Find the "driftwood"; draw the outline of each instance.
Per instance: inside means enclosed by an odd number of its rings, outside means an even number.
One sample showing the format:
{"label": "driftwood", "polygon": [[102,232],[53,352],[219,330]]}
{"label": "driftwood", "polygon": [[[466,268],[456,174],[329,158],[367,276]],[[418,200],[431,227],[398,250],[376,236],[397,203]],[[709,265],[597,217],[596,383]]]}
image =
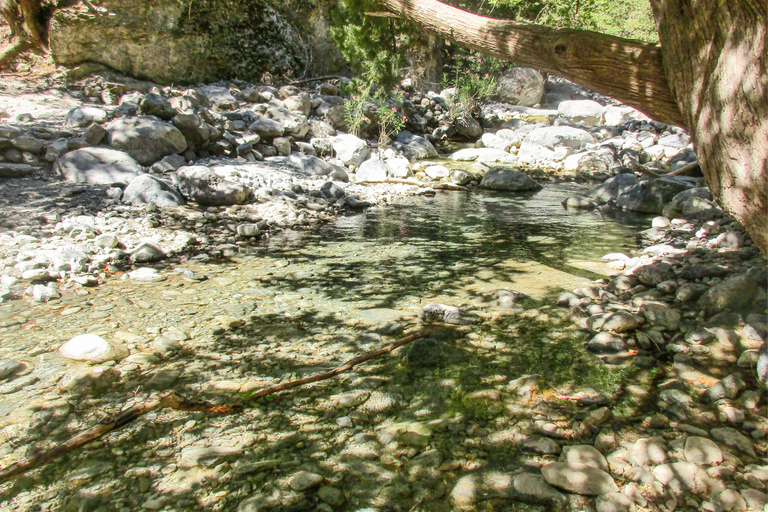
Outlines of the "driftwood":
{"label": "driftwood", "polygon": [[663,174],[658,174],[642,167],[642,166],[638,168],[638,172],[645,174],[655,179],[664,177],[677,176],[701,176],[702,174],[698,161],[694,161],[672,172]]}
{"label": "driftwood", "polygon": [[184,411],[195,411],[213,415],[227,415],[242,412],[247,403],[281,391],[328,379],[350,370],[359,364],[389,353],[398,348],[428,335],[429,330],[425,329],[396,341],[381,348],[356,357],[329,371],[309,377],[287,382],[248,394],[246,404],[216,406],[207,402],[188,400],[174,391],[166,391],[120,412],[97,425],[72,437],[63,443],[49,450],[44,451],[0,469],[0,485],[19,475],[50,462],[132,422],[150,412],[165,408],[169,408]]}
{"label": "driftwood", "polygon": [[387,178],[383,180],[368,180],[358,183],[368,183],[373,184],[378,183],[399,184],[403,184],[423,188],[429,188],[445,190],[468,190],[466,187],[452,183],[444,182],[432,183],[428,182],[424,182],[414,179]]}

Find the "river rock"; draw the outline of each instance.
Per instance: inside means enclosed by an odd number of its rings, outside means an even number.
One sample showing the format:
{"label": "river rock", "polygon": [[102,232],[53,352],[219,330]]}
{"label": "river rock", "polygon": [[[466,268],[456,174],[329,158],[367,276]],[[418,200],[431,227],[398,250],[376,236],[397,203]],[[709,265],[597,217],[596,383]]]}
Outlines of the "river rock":
{"label": "river rock", "polygon": [[223,462],[228,458],[237,457],[243,450],[238,447],[210,446],[208,447],[194,446],[188,446],[182,449],[178,462],[178,466],[182,468],[203,467],[213,467]]}
{"label": "river rock", "polygon": [[660,262],[654,262],[654,263],[638,267],[634,269],[633,274],[641,284],[648,286],[655,286],[662,282],[674,279],[674,272],[670,264]]}
{"label": "river rock", "polygon": [[650,325],[671,331],[676,331],[679,327],[681,316],[680,312],[663,303],[645,302],[640,306],[639,314],[643,316]]}
{"label": "river rock", "polygon": [[658,465],[651,470],[653,474],[659,482],[668,487],[675,493],[689,492],[695,488],[695,483],[697,468],[695,464],[691,462],[679,461]]}
{"label": "river rock", "polygon": [[128,154],[122,151],[104,148],[82,148],[65,154],[56,161],[53,167],[54,172],[67,181],[92,184],[101,184],[128,183],[141,172],[144,172],[142,166]]}
{"label": "river rock", "polygon": [[739,374],[731,374],[718,381],[709,388],[704,394],[702,398],[708,401],[715,402],[722,399],[728,399],[732,400],[736,398],[740,392],[747,388],[746,384]]}
{"label": "river rock", "polygon": [[280,137],[285,133],[285,129],[281,123],[275,120],[266,118],[260,118],[249,125],[248,129],[262,138],[269,138]]}
{"label": "river rock", "polygon": [[123,359],[129,355],[129,351],[124,347],[116,343],[110,342],[98,336],[91,334],[84,334],[73,337],[59,348],[59,353],[65,358],[80,361],[84,361],[95,364]]}
{"label": "river rock", "polygon": [[483,129],[479,122],[471,116],[467,114],[459,114],[453,122],[453,125],[458,133],[470,139],[478,139],[483,133]]}
{"label": "river rock", "polygon": [[564,146],[579,150],[583,149],[586,145],[595,142],[591,134],[585,130],[566,126],[554,126],[550,127],[540,127],[535,129],[528,134],[521,144],[519,154],[523,154],[527,152],[535,153],[539,148],[555,149],[555,147]]}
{"label": "river rock", "polygon": [[187,142],[182,133],[173,125],[151,116],[140,116],[138,117],[122,118],[112,121],[108,126],[110,144],[115,148],[126,152],[138,162],[143,165],[151,165],[165,156],[183,152],[187,147]]}
{"label": "river rock", "polygon": [[589,445],[574,445],[563,447],[559,462],[582,464],[604,471],[608,470],[608,464],[604,456],[595,448]]}
{"label": "river rock", "polygon": [[524,172],[511,169],[498,167],[499,168],[493,168],[486,172],[481,181],[480,186],[486,188],[497,190],[514,191],[537,191],[543,188],[541,185]]}
{"label": "river rock", "polygon": [[122,199],[124,203],[131,204],[135,206],[145,205],[149,203],[153,203],[161,207],[173,207],[186,204],[184,197],[173,187],[171,183],[157,177],[147,174],[143,174],[138,176],[131,180],[123,192]]}
{"label": "river rock", "polygon": [[386,163],[378,159],[369,159],[361,164],[356,173],[356,178],[358,182],[379,182],[384,181],[387,179],[389,172],[389,168]]}
{"label": "river rock", "polygon": [[624,353],[629,349],[623,336],[608,331],[597,333],[588,343],[587,347],[590,351],[599,354]]}
{"label": "river rock", "polygon": [[514,67],[507,70],[497,78],[497,88],[495,92],[495,96],[499,101],[510,104],[531,107],[540,103],[544,92],[544,78],[539,72],[532,68],[520,67]]}
{"label": "river rock", "polygon": [[[217,131],[214,127],[206,123],[199,115],[191,113],[189,114],[180,114],[175,115],[172,121],[174,126],[179,129],[184,136],[190,148],[199,150],[207,146],[211,139]],[[258,142],[258,136],[256,136],[255,142]]]}
{"label": "river rock", "polygon": [[466,186],[473,181],[474,177],[471,173],[465,170],[461,169],[455,169],[450,171],[450,179],[452,183],[462,186]]}
{"label": "river rock", "polygon": [[701,297],[698,302],[699,308],[705,311],[706,314],[711,315],[723,311],[738,311],[749,310],[753,305],[758,289],[756,281],[750,275],[738,275],[725,280],[708,289]]}
{"label": "river rock", "polygon": [[622,193],[616,199],[616,206],[621,209],[643,213],[656,214],[661,214],[665,205],[677,194],[682,191],[693,187],[692,181],[686,179],[677,177],[664,177],[657,179],[651,179],[639,181],[638,183]]}
{"label": "river rock", "polygon": [[454,306],[449,306],[441,304],[430,304],[420,308],[419,317],[426,323],[437,321],[452,324],[458,324],[463,325],[474,324],[479,321],[479,317],[471,313],[466,312]]}
{"label": "river rock", "polygon": [[714,428],[710,430],[710,434],[715,440],[740,451],[747,454],[752,457],[756,456],[752,441],[737,430],[730,427],[724,427],[720,428]]}
{"label": "river rock", "polygon": [[216,206],[240,204],[245,204],[249,200],[251,193],[250,188],[244,184],[224,179],[209,168],[204,166],[186,166],[178,169],[173,180],[181,194],[188,200],[207,206]]}
{"label": "river rock", "polygon": [[31,175],[38,169],[31,165],[19,163],[4,162],[0,162],[0,178],[22,178]]}
{"label": "river rock", "polygon": [[467,148],[456,151],[450,155],[450,159],[454,161],[471,161],[485,163],[503,163],[512,164],[517,163],[517,157],[502,150],[490,148]]}
{"label": "river rock", "polygon": [[406,158],[412,162],[415,160],[438,157],[438,153],[434,146],[425,138],[414,134],[406,130],[402,130],[397,136],[394,145],[397,150],[403,153]]}
{"label": "river rock", "polygon": [[144,242],[130,252],[131,261],[138,263],[144,263],[158,261],[166,258],[167,256],[160,248],[153,244],[148,242]]}
{"label": "river rock", "polygon": [[171,120],[178,113],[171,105],[169,101],[164,98],[159,94],[150,92],[151,93],[146,94],[139,104],[139,111],[143,114],[149,116],[154,116],[166,121]]}
{"label": "river rock", "polygon": [[597,102],[590,100],[570,100],[560,102],[557,107],[558,111],[562,116],[567,117],[578,123],[583,123],[590,126],[598,124],[601,120],[605,111],[605,107]]}
{"label": "river rock", "polygon": [[130,272],[127,274],[130,279],[137,282],[144,283],[153,283],[163,281],[167,279],[166,276],[163,275],[156,269],[148,267],[142,267]]}
{"label": "river rock", "polygon": [[567,209],[571,209],[590,210],[596,208],[597,204],[588,198],[581,196],[573,196],[566,199],[562,202],[563,207]]}
{"label": "river rock", "polygon": [[289,486],[295,491],[302,492],[317,486],[323,482],[324,478],[318,474],[306,471],[300,471],[289,477],[288,482]]}
{"label": "river rock", "polygon": [[632,189],[638,182],[637,177],[632,173],[623,173],[609,178],[598,187],[590,193],[590,197],[600,200],[607,201],[615,199],[620,195]]}
{"label": "river rock", "polygon": [[481,471],[462,476],[456,483],[450,494],[451,507],[458,512],[473,512],[480,509],[483,503],[489,500],[499,499],[519,501],[527,503],[543,503],[559,509],[567,503],[566,496],[548,484],[540,474],[524,472],[513,474],[496,471]]}
{"label": "river rock", "polygon": [[107,112],[102,108],[89,106],[79,106],[70,110],[67,115],[66,123],[71,126],[82,128],[86,127],[94,123],[103,123],[108,120],[109,116]]}
{"label": "river rock", "polygon": [[684,448],[684,454],[687,461],[700,465],[719,465],[723,460],[723,453],[716,443],[709,439],[697,436],[689,436],[686,440]]}
{"label": "river rock", "polygon": [[290,155],[284,156],[279,156],[266,158],[264,162],[268,162],[293,167],[312,174],[316,176],[329,176],[340,181],[347,182],[349,181],[348,175],[344,169],[336,165],[330,163],[316,156],[297,153],[291,153]]}
{"label": "river rock", "polygon": [[595,503],[596,512],[636,512],[636,505],[632,498],[621,492],[611,493],[598,496]]}
{"label": "river rock", "polygon": [[346,165],[353,165],[359,168],[363,162],[369,158],[370,152],[366,141],[350,134],[345,134],[332,137],[332,147],[337,157]]}
{"label": "river rock", "polygon": [[588,465],[576,463],[554,462],[541,468],[541,473],[548,484],[580,495],[597,495],[618,492],[618,487],[611,476],[606,472]]}

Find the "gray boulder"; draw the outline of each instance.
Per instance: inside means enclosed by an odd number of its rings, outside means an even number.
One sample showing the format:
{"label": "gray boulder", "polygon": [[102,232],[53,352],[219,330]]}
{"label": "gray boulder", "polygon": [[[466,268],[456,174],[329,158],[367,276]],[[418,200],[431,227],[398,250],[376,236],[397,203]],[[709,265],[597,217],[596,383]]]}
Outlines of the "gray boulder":
{"label": "gray boulder", "polygon": [[483,129],[479,122],[471,116],[467,114],[460,114],[454,121],[453,125],[458,133],[470,139],[476,139],[483,134]]}
{"label": "gray boulder", "polygon": [[0,162],[0,178],[21,178],[29,175],[35,172],[36,168],[27,164],[18,163]]}
{"label": "gray boulder", "polygon": [[558,111],[562,116],[567,117],[576,122],[580,122],[590,126],[599,124],[605,112],[605,107],[597,102],[590,100],[569,100],[560,102],[558,106]]}
{"label": "gray boulder", "polygon": [[497,190],[516,191],[538,191],[543,187],[524,172],[505,168],[494,168],[485,173],[480,184],[481,187]]}
{"label": "gray boulder", "polygon": [[751,309],[758,290],[758,286],[755,280],[749,275],[738,275],[724,280],[707,290],[701,297],[698,302],[698,306],[708,314],[715,314],[724,311],[742,311]]}
{"label": "gray boulder", "polygon": [[495,94],[498,100],[504,103],[532,107],[540,102],[544,93],[544,78],[539,72],[531,68],[515,67],[504,72],[497,80],[497,88]]}
{"label": "gray boulder", "polygon": [[246,185],[228,180],[219,176],[209,168],[204,166],[186,166],[179,169],[174,178],[174,183],[183,196],[188,200],[207,206],[221,206],[247,203],[252,192]]}
{"label": "gray boulder", "polygon": [[566,146],[578,150],[582,149],[588,144],[596,142],[591,134],[585,130],[567,126],[552,126],[536,128],[527,135],[521,144],[520,151],[530,150],[534,151],[538,148],[544,147],[549,149],[553,149],[558,146]]}
{"label": "gray boulder", "polygon": [[125,151],[138,162],[143,165],[150,165],[168,155],[184,152],[187,147],[187,142],[181,131],[171,124],[161,121],[154,117],[146,116],[131,118],[122,118],[112,121],[108,127],[110,145],[117,149]]}
{"label": "gray boulder", "polygon": [[177,114],[173,119],[174,126],[180,130],[187,141],[191,149],[202,149],[208,144],[212,136],[216,132],[215,128],[208,124],[199,116],[195,114]]}
{"label": "gray boulder", "polygon": [[267,118],[260,118],[249,125],[248,129],[263,138],[273,138],[282,136],[285,132],[284,126],[278,121]]}
{"label": "gray boulder", "polygon": [[330,176],[335,179],[345,182],[349,181],[348,175],[344,169],[315,156],[297,153],[293,153],[287,156],[267,157],[264,162],[273,163],[293,167],[312,174],[316,176]]}
{"label": "gray boulder", "polygon": [[182,205],[186,203],[185,199],[171,184],[157,177],[148,174],[144,174],[136,177],[130,181],[123,193],[122,202],[136,206],[152,203],[162,207],[173,207]]}
{"label": "gray boulder", "polygon": [[662,213],[665,205],[677,194],[682,191],[693,187],[692,183],[688,180],[682,179],[675,177],[667,177],[658,179],[644,180],[639,182],[619,195],[616,200],[616,206],[621,209],[644,213]]}
{"label": "gray boulder", "polygon": [[160,94],[154,93],[147,93],[139,104],[139,110],[142,114],[150,116],[155,116],[163,120],[168,121],[172,119],[177,113],[168,100],[164,99]]}
{"label": "gray boulder", "polygon": [[438,153],[434,146],[425,138],[414,134],[408,131],[401,131],[397,136],[396,141],[394,145],[397,150],[402,152],[409,161],[437,157]]}
{"label": "gray boulder", "polygon": [[360,182],[378,182],[386,180],[390,172],[389,166],[383,161],[376,159],[369,159],[360,166],[356,173],[357,181]]}
{"label": "gray boulder", "polygon": [[83,128],[95,123],[102,123],[109,119],[109,114],[103,109],[98,107],[84,106],[79,106],[70,110],[67,115],[67,125]]}
{"label": "gray boulder", "polygon": [[581,495],[598,495],[618,492],[618,487],[611,476],[606,472],[586,464],[555,462],[541,468],[542,475],[548,484]]}
{"label": "gray boulder", "polygon": [[271,119],[278,122],[283,126],[285,133],[291,135],[297,139],[303,139],[309,131],[310,127],[306,117],[282,107],[273,107],[268,109],[265,115],[267,119]]}
{"label": "gray boulder", "polygon": [[345,134],[332,137],[331,142],[333,150],[338,158],[346,165],[352,165],[359,167],[364,161],[368,159],[370,155],[370,151],[365,141],[351,134]]}
{"label": "gray boulder", "polygon": [[233,110],[237,108],[237,100],[227,88],[220,86],[203,86],[196,89],[196,91],[207,99],[210,106],[215,108],[218,110]]}
{"label": "gray boulder", "polygon": [[105,148],[82,148],[65,154],[56,161],[53,167],[54,172],[66,180],[79,183],[100,184],[127,183],[144,170],[130,155],[124,152]]}
{"label": "gray boulder", "polygon": [[607,201],[615,199],[620,195],[630,190],[638,183],[638,179],[634,174],[626,173],[622,173],[608,179],[590,193],[590,197],[600,200]]}

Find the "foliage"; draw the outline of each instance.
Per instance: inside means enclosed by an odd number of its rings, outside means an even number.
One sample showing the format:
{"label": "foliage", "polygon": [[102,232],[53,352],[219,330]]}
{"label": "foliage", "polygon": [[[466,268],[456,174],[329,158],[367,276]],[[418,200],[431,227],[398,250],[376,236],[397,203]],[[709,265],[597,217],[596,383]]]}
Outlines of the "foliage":
{"label": "foliage", "polygon": [[480,105],[494,93],[497,83],[496,77],[503,71],[503,63],[497,59],[489,58],[484,58],[476,54],[470,53],[457,52],[453,56],[449,67],[450,71],[443,74],[443,85],[447,88],[453,88],[454,92],[450,100],[450,107],[449,116],[453,119],[463,113],[474,115],[479,114]]}
{"label": "foliage", "polygon": [[400,132],[405,126],[407,118],[400,113],[399,109],[402,105],[403,96],[400,91],[388,94],[370,80],[365,82],[357,82],[351,93],[352,98],[345,103],[345,116],[348,131],[356,136],[360,134],[363,129],[374,126],[379,135],[379,150],[385,149],[391,136]]}
{"label": "foliage", "polygon": [[398,18],[374,16],[367,14],[380,9],[374,1],[339,0],[335,8],[331,12],[332,23],[331,36],[336,43],[340,52],[350,64],[355,72],[366,75],[368,81],[389,89],[399,82],[402,70],[406,63],[404,49],[410,45],[417,29],[413,24]]}

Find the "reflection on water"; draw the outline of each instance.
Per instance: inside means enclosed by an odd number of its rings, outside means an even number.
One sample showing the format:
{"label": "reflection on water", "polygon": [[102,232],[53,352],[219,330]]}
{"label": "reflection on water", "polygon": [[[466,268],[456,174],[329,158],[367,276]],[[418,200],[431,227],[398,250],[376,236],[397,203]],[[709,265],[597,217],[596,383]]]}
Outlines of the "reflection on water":
{"label": "reflection on water", "polygon": [[[476,191],[472,192],[438,191],[435,197],[412,197],[390,205],[369,209],[362,213],[342,217],[313,237],[322,245],[344,244],[350,251],[353,245],[359,250],[376,252],[386,248],[387,264],[378,268],[379,273],[398,272],[402,277],[402,286],[407,286],[414,265],[431,267],[432,272],[417,272],[420,280],[443,280],[454,278],[480,293],[507,286],[540,297],[555,289],[577,286],[585,279],[596,279],[604,276],[607,270],[599,260],[605,253],[621,251],[627,252],[636,246],[636,231],[650,222],[646,218],[629,215],[606,217],[596,211],[588,212],[564,209],[561,204],[566,197],[587,192],[584,187],[574,184],[548,185],[537,193],[517,194]],[[290,240],[290,233],[271,240],[270,247],[306,246],[308,239]],[[484,282],[484,287],[467,281],[466,272],[454,272],[467,266],[471,267],[473,276]],[[423,289],[425,282],[413,284]]]}

